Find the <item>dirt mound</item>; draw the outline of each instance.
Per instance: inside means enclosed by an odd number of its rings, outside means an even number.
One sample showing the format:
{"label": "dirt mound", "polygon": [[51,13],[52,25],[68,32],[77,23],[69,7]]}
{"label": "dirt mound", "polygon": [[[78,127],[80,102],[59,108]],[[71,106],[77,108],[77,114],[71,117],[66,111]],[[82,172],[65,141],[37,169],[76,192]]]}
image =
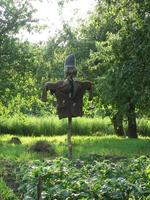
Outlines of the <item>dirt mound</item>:
{"label": "dirt mound", "polygon": [[51,144],[50,144],[46,141],[37,141],[36,143],[32,145],[29,149],[29,151],[41,153],[48,153],[52,155],[56,155],[56,153],[54,149]]}
{"label": "dirt mound", "polygon": [[13,137],[7,142],[11,144],[16,144],[17,145],[22,144],[19,138],[17,137]]}

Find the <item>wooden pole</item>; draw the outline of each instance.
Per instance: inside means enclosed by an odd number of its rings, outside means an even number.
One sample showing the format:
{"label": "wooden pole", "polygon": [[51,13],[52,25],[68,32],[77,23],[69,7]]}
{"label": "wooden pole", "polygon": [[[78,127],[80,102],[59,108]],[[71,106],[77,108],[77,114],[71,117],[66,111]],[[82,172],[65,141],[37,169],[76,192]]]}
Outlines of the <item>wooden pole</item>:
{"label": "wooden pole", "polygon": [[40,175],[38,179],[37,190],[37,200],[42,200],[42,194],[41,196],[42,190],[42,177]]}
{"label": "wooden pole", "polygon": [[69,159],[72,159],[72,143],[71,139],[72,133],[72,117],[69,117],[68,120],[68,128],[67,139],[68,151],[68,155]]}

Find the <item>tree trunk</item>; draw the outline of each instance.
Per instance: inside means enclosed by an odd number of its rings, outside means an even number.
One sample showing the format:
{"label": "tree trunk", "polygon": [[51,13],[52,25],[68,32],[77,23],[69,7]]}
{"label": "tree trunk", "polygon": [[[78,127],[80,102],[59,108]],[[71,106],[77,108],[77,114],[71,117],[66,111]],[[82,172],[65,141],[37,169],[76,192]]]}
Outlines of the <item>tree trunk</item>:
{"label": "tree trunk", "polygon": [[127,134],[129,138],[138,138],[137,131],[136,117],[135,110],[135,105],[131,103],[130,102],[127,116],[128,120],[128,127]]}
{"label": "tree trunk", "polygon": [[113,115],[112,121],[116,135],[119,136],[125,136],[125,134],[123,126],[123,119],[122,115],[117,112],[114,116]]}

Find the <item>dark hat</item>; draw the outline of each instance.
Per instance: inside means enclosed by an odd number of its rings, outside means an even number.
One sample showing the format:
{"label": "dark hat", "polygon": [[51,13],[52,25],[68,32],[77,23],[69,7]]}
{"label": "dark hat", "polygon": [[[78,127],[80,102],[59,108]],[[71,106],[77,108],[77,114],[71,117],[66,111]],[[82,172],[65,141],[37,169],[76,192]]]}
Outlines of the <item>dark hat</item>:
{"label": "dark hat", "polygon": [[69,55],[66,59],[64,64],[64,68],[75,67],[76,59],[75,60],[75,56],[76,55],[73,54]]}

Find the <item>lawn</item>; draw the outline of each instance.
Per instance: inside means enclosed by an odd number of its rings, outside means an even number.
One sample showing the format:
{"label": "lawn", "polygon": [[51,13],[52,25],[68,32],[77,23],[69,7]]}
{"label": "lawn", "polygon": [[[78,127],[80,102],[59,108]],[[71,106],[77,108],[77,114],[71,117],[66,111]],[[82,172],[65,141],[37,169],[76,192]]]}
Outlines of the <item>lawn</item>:
{"label": "lawn", "polygon": [[[74,136],[73,138],[72,136],[73,146],[73,157],[76,158],[82,158],[86,157],[91,154],[97,154],[103,156],[117,156],[134,157],[142,155],[149,155],[150,149],[150,138],[146,137],[140,137],[139,139],[135,139],[119,138],[115,136]],[[47,137],[43,136],[39,137],[29,137],[21,136],[19,137],[22,143],[21,145],[8,144],[8,140],[13,136],[10,135],[2,135],[0,138],[0,155],[1,159],[3,157],[8,159],[21,160],[30,160],[43,158],[43,156],[46,158],[50,158],[54,156],[52,155],[41,155],[36,153],[33,153],[29,152],[29,147],[37,141],[41,140],[45,140],[49,142],[54,148],[56,150],[57,156],[67,156],[66,136],[59,136]]]}

